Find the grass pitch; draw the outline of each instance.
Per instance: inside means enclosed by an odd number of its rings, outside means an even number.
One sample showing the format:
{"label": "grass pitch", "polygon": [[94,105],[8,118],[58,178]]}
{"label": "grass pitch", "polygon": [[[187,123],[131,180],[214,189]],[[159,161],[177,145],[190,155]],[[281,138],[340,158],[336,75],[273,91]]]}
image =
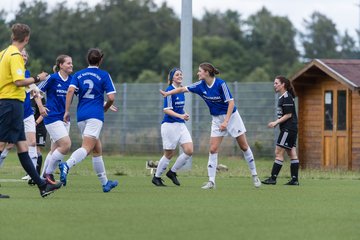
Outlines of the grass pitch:
{"label": "grass pitch", "polygon": [[[358,239],[360,232],[359,224],[360,214],[359,202],[360,190],[360,172],[300,170],[300,186],[283,186],[289,176],[289,162],[284,165],[277,186],[262,186],[258,189],[254,188],[246,163],[242,160],[233,158],[220,158],[219,162],[228,166],[230,171],[217,173],[216,189],[208,191],[199,188],[207,180],[206,157],[194,157],[192,171],[178,173],[181,187],[174,186],[165,176],[165,183],[169,187],[159,188],[152,185],[150,173],[145,167],[145,160],[156,160],[160,155],[155,157],[133,156],[105,156],[105,162],[109,179],[119,179],[119,186],[109,193],[103,193],[99,182],[92,169],[91,160],[88,158],[70,171],[67,185],[45,199],[41,198],[36,187],[30,187],[20,179],[24,174],[15,154],[11,154],[0,171],[0,193],[11,195],[11,199],[0,199],[0,240],[20,239],[33,240],[63,240],[74,239],[81,240],[110,239],[251,239]],[[258,175],[262,180],[269,175],[273,160],[257,160]]]}

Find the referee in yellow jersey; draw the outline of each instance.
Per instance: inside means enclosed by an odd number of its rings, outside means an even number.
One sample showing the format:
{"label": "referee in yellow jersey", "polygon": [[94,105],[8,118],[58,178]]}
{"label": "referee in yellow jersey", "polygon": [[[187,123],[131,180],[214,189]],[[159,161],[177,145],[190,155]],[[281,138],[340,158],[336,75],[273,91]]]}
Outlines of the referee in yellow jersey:
{"label": "referee in yellow jersey", "polygon": [[[19,23],[15,23],[11,29],[12,33],[11,38],[12,44],[0,52],[0,155],[3,150],[7,142],[16,144],[19,159],[23,168],[39,187],[41,197],[44,197],[50,194],[57,189],[61,187],[62,183],[51,184],[41,179],[34,166],[28,154],[28,147],[25,136],[24,129],[23,116],[24,112],[23,108],[23,104],[25,97],[25,86],[45,80],[48,74],[43,72],[33,77],[25,78],[25,65],[21,52],[28,43],[30,38],[30,29],[28,25]],[[9,198],[9,196],[0,194],[0,198]]]}

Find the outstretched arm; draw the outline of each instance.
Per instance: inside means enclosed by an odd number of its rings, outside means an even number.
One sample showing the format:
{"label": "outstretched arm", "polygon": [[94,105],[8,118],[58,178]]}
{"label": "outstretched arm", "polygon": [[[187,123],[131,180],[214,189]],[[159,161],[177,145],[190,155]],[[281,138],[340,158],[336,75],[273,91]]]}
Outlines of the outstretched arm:
{"label": "outstretched arm", "polygon": [[168,97],[167,96],[176,94],[184,92],[188,92],[187,88],[185,87],[180,87],[176,88],[170,91],[166,92],[162,90],[160,90],[160,94],[164,96],[164,97]]}

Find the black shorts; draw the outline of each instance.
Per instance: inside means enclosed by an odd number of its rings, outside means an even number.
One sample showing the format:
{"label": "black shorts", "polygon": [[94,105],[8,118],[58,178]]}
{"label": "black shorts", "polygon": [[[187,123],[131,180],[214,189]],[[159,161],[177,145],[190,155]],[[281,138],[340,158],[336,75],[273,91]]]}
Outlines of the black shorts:
{"label": "black shorts", "polygon": [[47,131],[45,126],[43,122],[42,122],[36,126],[36,140],[37,146],[45,146],[46,142]]}
{"label": "black shorts", "polygon": [[4,142],[15,143],[26,140],[24,129],[24,124],[23,120],[24,112],[23,102],[19,100],[11,99],[0,99],[0,142]]}
{"label": "black shorts", "polygon": [[296,131],[289,131],[286,129],[281,129],[280,132],[276,145],[283,148],[287,149],[291,149],[294,147],[296,147],[297,133]]}

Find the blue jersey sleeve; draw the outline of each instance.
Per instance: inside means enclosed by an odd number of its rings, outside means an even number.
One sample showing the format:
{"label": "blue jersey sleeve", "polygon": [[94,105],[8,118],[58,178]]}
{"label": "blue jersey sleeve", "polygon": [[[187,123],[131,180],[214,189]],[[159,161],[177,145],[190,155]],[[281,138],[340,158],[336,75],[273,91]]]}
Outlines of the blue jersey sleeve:
{"label": "blue jersey sleeve", "polygon": [[111,77],[110,74],[107,74],[107,76],[104,82],[105,87],[104,85],[104,87],[106,94],[109,94],[116,93],[116,90]]}

